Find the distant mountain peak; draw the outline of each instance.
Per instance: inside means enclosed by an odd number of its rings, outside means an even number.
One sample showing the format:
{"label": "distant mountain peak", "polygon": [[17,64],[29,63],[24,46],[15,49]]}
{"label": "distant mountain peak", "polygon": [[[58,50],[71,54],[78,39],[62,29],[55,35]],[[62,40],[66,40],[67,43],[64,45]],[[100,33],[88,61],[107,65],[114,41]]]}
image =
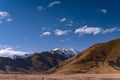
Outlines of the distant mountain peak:
{"label": "distant mountain peak", "polygon": [[73,48],[65,48],[67,49],[63,48],[56,48],[51,51],[55,52],[56,54],[60,54],[65,57],[68,58],[72,57],[78,54],[80,52]]}
{"label": "distant mountain peak", "polygon": [[63,51],[61,50],[66,50],[77,51],[76,49],[72,48],[54,48],[53,51],[59,50]]}

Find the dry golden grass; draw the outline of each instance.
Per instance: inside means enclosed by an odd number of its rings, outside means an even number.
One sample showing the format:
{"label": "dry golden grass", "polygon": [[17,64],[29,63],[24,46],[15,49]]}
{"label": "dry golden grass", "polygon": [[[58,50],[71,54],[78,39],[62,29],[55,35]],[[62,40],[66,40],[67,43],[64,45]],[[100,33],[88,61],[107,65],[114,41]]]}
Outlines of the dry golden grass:
{"label": "dry golden grass", "polygon": [[0,80],[120,80],[120,74],[52,74],[48,75],[36,74],[0,74]]}
{"label": "dry golden grass", "polygon": [[50,72],[57,73],[120,73],[120,39],[115,39],[117,40],[113,40],[108,42],[96,44],[87,49],[80,54],[79,54],[76,56],[67,60],[63,63],[51,70],[50,71]]}

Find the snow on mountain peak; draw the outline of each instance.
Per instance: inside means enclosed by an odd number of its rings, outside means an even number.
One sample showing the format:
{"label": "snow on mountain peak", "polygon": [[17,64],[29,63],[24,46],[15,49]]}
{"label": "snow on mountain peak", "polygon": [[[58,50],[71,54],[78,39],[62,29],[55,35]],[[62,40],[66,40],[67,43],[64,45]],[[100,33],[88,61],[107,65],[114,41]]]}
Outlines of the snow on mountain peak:
{"label": "snow on mountain peak", "polygon": [[68,58],[76,55],[80,52],[73,48],[66,48],[68,49],[62,48],[56,48],[51,51],[54,51],[59,54],[60,54],[65,57]]}

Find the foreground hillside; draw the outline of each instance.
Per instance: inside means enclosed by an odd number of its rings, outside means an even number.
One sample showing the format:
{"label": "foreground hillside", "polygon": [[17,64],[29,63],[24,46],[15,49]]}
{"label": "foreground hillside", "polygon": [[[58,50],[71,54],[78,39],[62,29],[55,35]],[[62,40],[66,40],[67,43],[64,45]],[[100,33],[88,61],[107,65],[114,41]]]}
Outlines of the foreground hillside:
{"label": "foreground hillside", "polygon": [[50,71],[50,72],[57,73],[120,73],[120,39],[115,39],[117,40],[113,40],[108,42],[96,44],[87,49],[80,54],[79,54],[76,56],[72,58],[67,60],[62,64],[59,65]]}

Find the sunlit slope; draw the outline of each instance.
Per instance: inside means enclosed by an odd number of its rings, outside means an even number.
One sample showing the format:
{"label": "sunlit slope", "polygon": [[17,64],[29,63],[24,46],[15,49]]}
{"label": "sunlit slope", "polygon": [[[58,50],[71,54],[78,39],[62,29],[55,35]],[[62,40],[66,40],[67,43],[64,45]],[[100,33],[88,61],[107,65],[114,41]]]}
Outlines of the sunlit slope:
{"label": "sunlit slope", "polygon": [[115,73],[120,72],[120,39],[115,39],[117,40],[108,41],[110,42],[96,44],[87,49],[80,54],[79,54],[76,56],[72,58],[67,60],[62,64],[59,65],[53,69],[51,71],[55,73]]}

